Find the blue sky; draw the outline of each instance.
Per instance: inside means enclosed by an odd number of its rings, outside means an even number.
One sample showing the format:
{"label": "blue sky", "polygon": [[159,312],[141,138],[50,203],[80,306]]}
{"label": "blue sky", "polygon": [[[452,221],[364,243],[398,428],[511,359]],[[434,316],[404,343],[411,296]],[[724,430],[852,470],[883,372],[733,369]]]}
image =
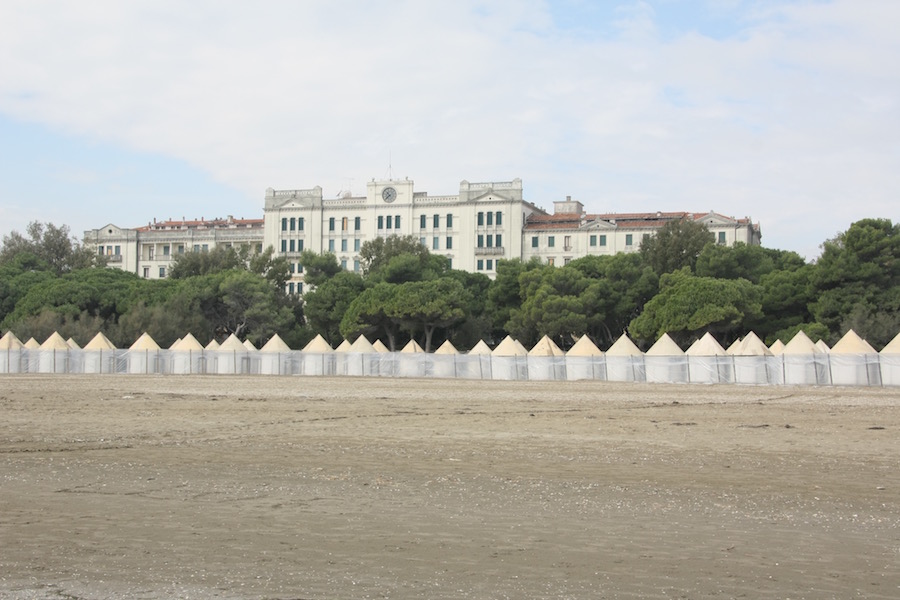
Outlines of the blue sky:
{"label": "blue sky", "polygon": [[684,210],[750,217],[761,223],[764,245],[816,257],[819,244],[862,217],[887,217],[897,222],[900,180],[900,35],[900,3],[893,0],[749,1],[430,0],[206,2],[185,3],[163,0],[79,3],[7,0],[0,4],[0,236],[37,220],[69,225],[75,234],[103,225],[138,226],[156,218],[261,217],[265,189],[323,187],[326,196],[364,192],[366,181],[389,174],[414,179],[418,190],[436,194],[455,193],[459,182],[523,179],[527,199],[548,209],[567,195],[581,201],[589,212]]}

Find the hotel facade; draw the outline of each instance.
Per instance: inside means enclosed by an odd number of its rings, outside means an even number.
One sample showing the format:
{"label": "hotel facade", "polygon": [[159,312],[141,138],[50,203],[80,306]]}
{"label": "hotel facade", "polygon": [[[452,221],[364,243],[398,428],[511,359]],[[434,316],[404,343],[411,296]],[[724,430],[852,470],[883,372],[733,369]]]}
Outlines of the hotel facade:
{"label": "hotel facade", "polygon": [[413,180],[368,181],[365,196],[343,195],[338,198],[323,198],[322,187],[292,190],[266,189],[263,219],[167,220],[128,230],[112,225],[84,232],[84,243],[106,258],[109,266],[126,270],[146,278],[165,278],[174,258],[185,252],[210,250],[219,246],[248,246],[257,252],[269,247],[289,261],[292,275],[287,293],[303,294],[303,268],[298,258],[304,250],[334,254],[344,270],[361,271],[360,249],[367,240],[394,235],[413,235],[433,253],[448,258],[451,268],[495,276],[498,260],[539,258],[544,263],[560,266],[582,256],[638,251],[641,242],[671,220],[687,219],[704,223],[714,235],[716,243],[730,246],[737,242],[760,245],[760,228],[747,217],[738,219],[714,213],[665,212],[616,214],[588,214],[581,203],[570,198],[555,203],[552,215],[524,199],[522,180],[473,183],[462,181],[457,194],[436,196],[415,189]]}

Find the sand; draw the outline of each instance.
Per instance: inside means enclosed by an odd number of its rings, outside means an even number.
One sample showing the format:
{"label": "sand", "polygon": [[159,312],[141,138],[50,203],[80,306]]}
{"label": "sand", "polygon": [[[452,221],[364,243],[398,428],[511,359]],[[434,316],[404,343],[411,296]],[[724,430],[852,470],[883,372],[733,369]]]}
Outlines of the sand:
{"label": "sand", "polygon": [[0,377],[0,598],[259,598],[282,599],[371,598],[900,598],[900,393],[897,389],[656,385],[585,382],[515,382],[223,376],[47,376]]}

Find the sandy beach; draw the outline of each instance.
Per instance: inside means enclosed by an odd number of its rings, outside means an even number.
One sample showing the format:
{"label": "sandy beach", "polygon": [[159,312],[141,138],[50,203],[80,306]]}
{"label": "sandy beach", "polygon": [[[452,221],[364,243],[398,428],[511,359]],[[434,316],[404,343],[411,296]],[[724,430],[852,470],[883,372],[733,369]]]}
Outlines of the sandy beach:
{"label": "sandy beach", "polygon": [[885,598],[900,598],[900,393],[899,389],[661,385],[590,382],[525,382],[221,376],[44,376],[0,377],[0,597],[17,599],[208,598],[311,599],[346,598]]}

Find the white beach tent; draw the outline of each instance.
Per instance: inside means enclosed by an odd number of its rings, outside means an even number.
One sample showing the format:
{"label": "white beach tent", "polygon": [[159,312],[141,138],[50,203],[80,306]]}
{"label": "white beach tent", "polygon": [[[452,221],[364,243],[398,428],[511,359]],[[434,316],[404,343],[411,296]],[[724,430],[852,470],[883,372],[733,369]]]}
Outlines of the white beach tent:
{"label": "white beach tent", "polygon": [[123,371],[125,367],[125,361],[117,360],[120,353],[106,336],[102,332],[98,332],[83,348],[84,361],[83,364],[83,372],[88,373],[115,373]]}
{"label": "white beach tent", "polygon": [[785,384],[799,384],[804,385],[825,384],[829,383],[827,359],[824,354],[809,338],[801,329],[784,347],[781,354],[784,375],[783,380]]}
{"label": "white beach tent", "polygon": [[384,360],[382,361],[382,373],[385,374],[387,368],[390,372],[401,377],[416,377],[431,376],[431,361],[429,356],[425,354],[423,348],[414,340],[410,340],[400,351],[392,356],[393,364],[388,366]]}
{"label": "white beach tent", "polygon": [[170,369],[172,373],[180,374],[207,373],[207,352],[193,334],[188,333],[169,348]]}
{"label": "white beach tent", "polygon": [[782,376],[781,357],[776,358],[765,344],[752,330],[742,340],[738,348],[731,352],[734,368],[734,383],[751,384],[764,384],[780,380]]}
{"label": "white beach tent", "polygon": [[492,379],[499,380],[525,380],[529,378],[527,359],[528,351],[518,341],[507,335],[491,353],[492,373]]}
{"label": "white beach tent", "polygon": [[12,331],[7,331],[0,339],[0,373],[11,373],[20,372],[24,345]]}
{"label": "white beach tent", "polygon": [[39,372],[44,373],[65,373],[69,371],[68,356],[70,348],[59,333],[54,332],[40,345]]}
{"label": "white beach tent", "polygon": [[776,339],[769,348],[769,349],[772,354],[777,356],[782,354],[784,349],[785,345],[780,339]]}
{"label": "white beach tent", "polygon": [[345,338],[334,350],[334,352],[341,353],[345,353],[351,351],[352,344]]}
{"label": "white beach tent", "polygon": [[605,361],[603,353],[585,333],[566,353],[566,376],[568,380],[606,380]]}
{"label": "white beach tent", "polygon": [[432,376],[443,378],[454,378],[458,377],[457,368],[457,360],[461,358],[458,351],[450,340],[446,340],[434,352],[432,357]]}
{"label": "white beach tent", "polygon": [[731,383],[733,379],[733,363],[732,358],[713,336],[710,332],[706,332],[703,336],[694,342],[685,352],[688,361],[689,379],[691,383]]}
{"label": "white beach tent", "polygon": [[317,334],[315,338],[308,343],[301,351],[299,359],[300,360],[298,373],[302,375],[331,375],[335,374],[335,361],[334,350],[321,334]]}
{"label": "white beach tent", "polygon": [[646,381],[657,383],[684,383],[688,381],[688,365],[684,352],[666,332],[644,353],[645,373]]}
{"label": "white beach tent", "polygon": [[727,354],[736,354],[742,342],[742,338],[739,337],[732,342],[726,350]]}
{"label": "white beach tent", "polygon": [[[380,374],[378,368],[380,360],[377,352],[372,344],[364,335],[360,335],[356,339],[350,346],[348,351],[339,356],[338,361],[338,374],[342,374],[360,376],[372,376]],[[344,361],[342,366],[339,361]]]}
{"label": "white beach tent", "polygon": [[389,348],[379,339],[375,339],[377,340],[371,344],[374,350],[379,353],[386,353],[390,352]]}
{"label": "white beach tent", "polygon": [[248,339],[245,339],[242,344],[248,352],[256,352],[258,349]]}
{"label": "white beach tent", "polygon": [[214,338],[210,340],[210,342],[205,346],[205,350],[209,351],[213,351],[218,349],[220,346],[219,342]]}
{"label": "white beach tent", "polygon": [[565,354],[549,336],[544,335],[527,354],[528,379],[533,380],[566,380],[566,367]]}
{"label": "white beach tent", "polygon": [[75,340],[71,337],[69,337],[66,341],[66,343],[69,349],[76,350],[80,350],[81,348]]}
{"label": "white beach tent", "polygon": [[276,333],[260,348],[258,357],[260,374],[276,375],[291,374],[295,372],[292,358],[293,354],[291,350],[281,337]]}
{"label": "white beach tent", "polygon": [[258,369],[255,369],[251,356],[251,353],[243,343],[232,333],[219,346],[214,352],[216,367],[215,372],[222,374],[245,374],[258,373]]}
{"label": "white beach tent", "polygon": [[136,374],[160,373],[159,363],[160,354],[159,356],[160,347],[147,332],[144,332],[129,348],[126,354],[127,368],[127,372]]}
{"label": "white beach tent", "polygon": [[35,350],[40,349],[40,343],[32,337],[23,344],[23,348],[31,350]]}
{"label": "white beach tent", "polygon": [[817,348],[822,352],[828,354],[831,350],[831,349],[825,341],[821,339],[819,339],[815,344],[816,348]]}
{"label": "white beach tent", "polygon": [[461,378],[470,379],[491,379],[493,363],[490,348],[484,340],[479,340],[479,342],[464,355],[457,360],[457,376]]}
{"label": "white beach tent", "polygon": [[900,385],[900,332],[881,351],[879,354],[882,384],[886,386],[896,386]]}
{"label": "white beach tent", "polygon": [[607,373],[607,380],[612,381],[645,381],[644,360],[644,355],[629,337],[624,332],[605,353]]}
{"label": "white beach tent", "polygon": [[479,340],[479,342],[466,354],[473,355],[490,355],[492,352],[489,346],[483,340]]}
{"label": "white beach tent", "polygon": [[878,353],[871,345],[860,337],[854,330],[850,329],[831,349],[828,358],[830,366],[831,382],[835,385],[881,385],[881,377]]}

